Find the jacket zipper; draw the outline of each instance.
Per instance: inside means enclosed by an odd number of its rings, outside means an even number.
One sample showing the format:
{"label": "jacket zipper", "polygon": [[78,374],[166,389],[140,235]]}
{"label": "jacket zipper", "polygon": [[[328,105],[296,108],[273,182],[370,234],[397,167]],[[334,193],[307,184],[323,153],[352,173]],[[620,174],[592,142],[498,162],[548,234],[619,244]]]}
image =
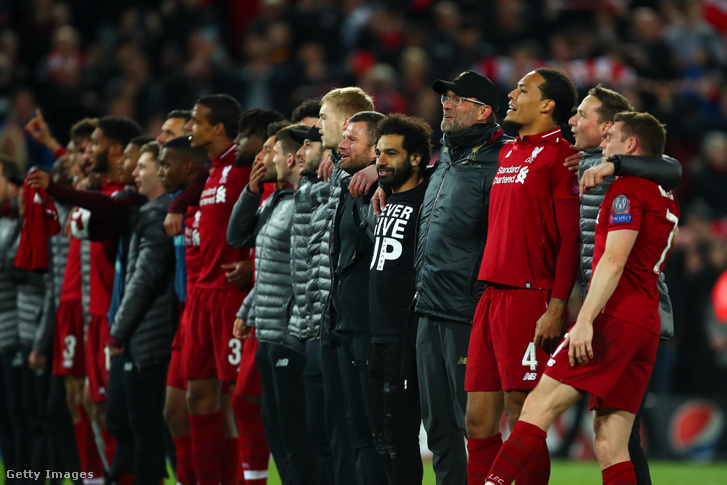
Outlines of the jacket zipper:
{"label": "jacket zipper", "polygon": [[[432,207],[431,213],[432,215],[435,209],[436,209],[438,200],[440,197],[443,186],[446,180],[448,174],[452,166],[452,162],[450,159],[450,163],[444,171],[440,185]],[[426,232],[425,241],[423,245],[423,249],[427,247],[428,239],[430,232],[431,225],[432,221],[432,216],[431,214],[428,223]],[[416,286],[418,288],[421,281],[421,270],[417,276]],[[413,299],[414,304],[418,299],[419,295],[419,291],[416,289]]]}

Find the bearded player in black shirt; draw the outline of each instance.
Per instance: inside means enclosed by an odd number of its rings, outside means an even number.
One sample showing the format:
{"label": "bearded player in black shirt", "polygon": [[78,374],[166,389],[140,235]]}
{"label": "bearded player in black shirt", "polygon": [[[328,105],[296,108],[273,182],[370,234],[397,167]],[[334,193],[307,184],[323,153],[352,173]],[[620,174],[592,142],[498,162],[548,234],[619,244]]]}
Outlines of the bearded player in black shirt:
{"label": "bearded player in black shirt", "polygon": [[376,161],[379,183],[385,189],[391,192],[375,228],[374,250],[369,279],[371,350],[369,375],[371,383],[374,444],[386,463],[390,481],[399,485],[422,484],[422,464],[419,445],[419,429],[421,417],[415,355],[416,319],[414,315],[412,302],[415,290],[415,269],[416,231],[419,213],[426,189],[424,174],[431,152],[431,128],[423,120],[394,113],[379,123],[377,130]]}

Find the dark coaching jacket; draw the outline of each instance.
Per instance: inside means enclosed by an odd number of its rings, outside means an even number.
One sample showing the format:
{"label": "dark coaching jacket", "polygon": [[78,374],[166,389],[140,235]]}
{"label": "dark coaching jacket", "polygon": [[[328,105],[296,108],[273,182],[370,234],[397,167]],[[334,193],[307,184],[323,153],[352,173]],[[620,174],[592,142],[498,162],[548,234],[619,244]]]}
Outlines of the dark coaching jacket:
{"label": "dark coaching jacket", "polygon": [[471,324],[476,306],[484,290],[484,283],[477,280],[488,231],[489,194],[498,166],[499,150],[513,138],[503,134],[498,124],[476,124],[458,135],[443,135],[441,155],[430,176],[422,208],[418,229],[416,261],[416,313],[423,315]]}
{"label": "dark coaching jacket", "polygon": [[166,235],[163,225],[170,199],[170,195],[165,193],[139,208],[129,209],[129,227],[133,228],[129,245],[123,296],[110,331],[111,337],[121,340],[124,344],[126,354],[140,370],[155,365],[165,365],[169,362],[177,315],[174,290],[174,280],[175,260],[173,239]]}

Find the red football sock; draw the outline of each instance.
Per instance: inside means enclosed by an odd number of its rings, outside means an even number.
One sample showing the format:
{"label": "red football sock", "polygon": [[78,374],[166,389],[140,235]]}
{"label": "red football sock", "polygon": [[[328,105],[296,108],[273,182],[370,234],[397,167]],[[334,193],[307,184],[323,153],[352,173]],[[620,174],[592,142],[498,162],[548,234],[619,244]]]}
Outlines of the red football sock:
{"label": "red football sock", "polygon": [[515,425],[509,438],[502,446],[489,472],[487,484],[494,483],[501,485],[510,485],[518,474],[538,455],[541,447],[546,447],[545,440],[548,434],[536,426],[519,420]]}
{"label": "red football sock", "polygon": [[223,463],[225,443],[221,410],[213,413],[201,415],[190,415],[191,433],[191,449],[193,462],[198,485],[218,485],[223,480]]}
{"label": "red football sock", "polygon": [[108,430],[101,430],[100,432],[103,440],[105,449],[105,453],[109,467],[111,467],[113,463],[115,452],[115,447],[116,445],[115,440]]}
{"label": "red football sock", "polygon": [[95,438],[90,423],[89,419],[81,405],[77,408],[81,418],[79,422],[74,424],[74,429],[76,437],[81,465],[81,471],[86,473],[86,476],[91,478],[84,480],[84,483],[103,483],[104,471],[103,464],[100,458],[95,442]]}
{"label": "red football sock", "polygon": [[239,453],[238,437],[233,438],[226,438],[224,442],[224,451],[223,474],[224,474],[223,481],[223,485],[236,485]]}
{"label": "red football sock", "polygon": [[177,460],[177,467],[176,471],[177,477],[177,482],[186,485],[196,485],[196,477],[192,460],[191,443],[191,435],[184,435],[173,439],[175,447]]}
{"label": "red football sock", "polygon": [[135,478],[133,473],[129,471],[125,466],[122,471],[118,473],[118,475],[114,483],[117,485],[134,485],[135,481]]}
{"label": "red football sock", "polygon": [[484,484],[487,475],[502,445],[502,437],[501,433],[497,433],[496,435],[486,439],[468,438],[467,443],[467,447],[469,455],[467,466],[468,485],[480,485]]}
{"label": "red football sock", "polygon": [[551,467],[549,452],[547,443],[543,443],[535,454],[527,463],[519,473],[517,481],[517,485],[548,485]]}
{"label": "red football sock", "polygon": [[630,461],[623,462],[617,463],[607,468],[602,470],[603,485],[636,485],[636,480],[633,463]]}
{"label": "red football sock", "polygon": [[239,433],[239,465],[237,472],[237,483],[248,485],[265,485],[267,481],[267,474],[269,462],[269,451],[260,415],[260,405],[252,402],[242,397],[233,394],[231,402],[232,408],[238,423]]}

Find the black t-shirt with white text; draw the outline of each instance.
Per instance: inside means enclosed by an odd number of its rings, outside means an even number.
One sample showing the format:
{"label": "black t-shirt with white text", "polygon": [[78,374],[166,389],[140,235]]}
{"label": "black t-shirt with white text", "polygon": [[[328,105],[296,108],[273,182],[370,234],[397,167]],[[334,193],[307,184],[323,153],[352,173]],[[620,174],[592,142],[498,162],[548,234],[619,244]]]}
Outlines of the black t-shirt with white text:
{"label": "black t-shirt with white text", "polygon": [[405,192],[393,194],[387,198],[385,207],[377,222],[374,238],[374,252],[370,267],[369,287],[371,334],[371,343],[402,343],[407,324],[413,311],[412,302],[415,290],[415,270],[416,232],[420,208],[426,191],[426,183],[420,183],[418,186]]}

